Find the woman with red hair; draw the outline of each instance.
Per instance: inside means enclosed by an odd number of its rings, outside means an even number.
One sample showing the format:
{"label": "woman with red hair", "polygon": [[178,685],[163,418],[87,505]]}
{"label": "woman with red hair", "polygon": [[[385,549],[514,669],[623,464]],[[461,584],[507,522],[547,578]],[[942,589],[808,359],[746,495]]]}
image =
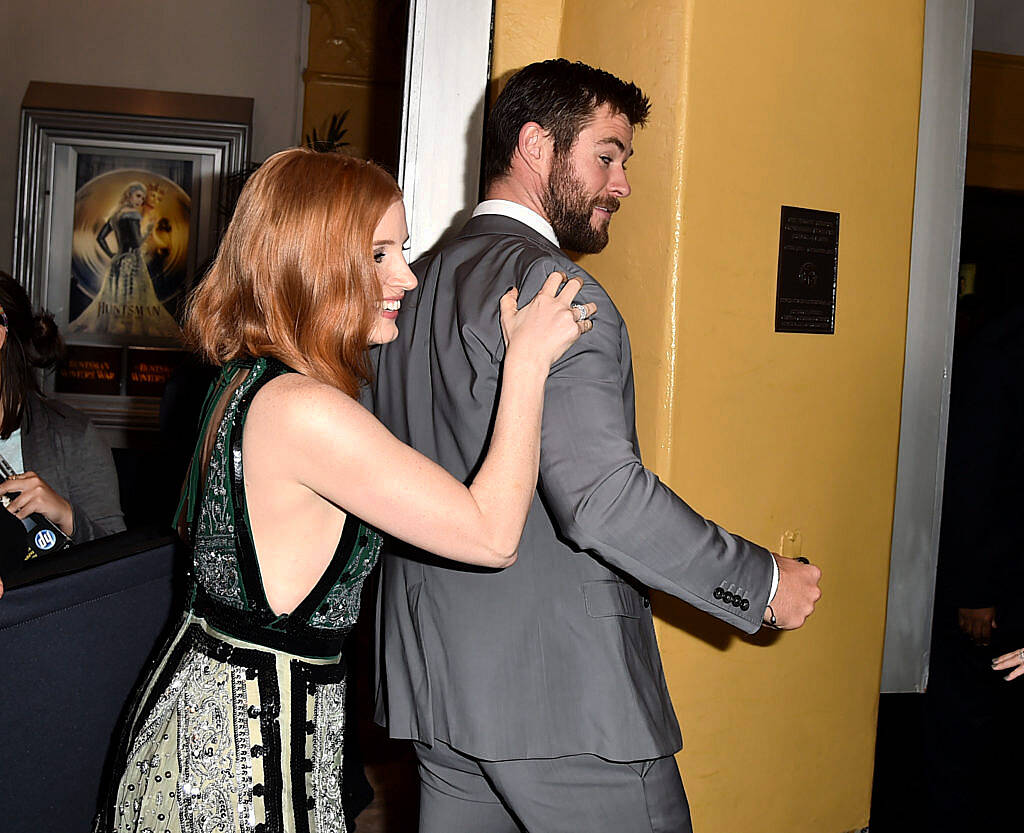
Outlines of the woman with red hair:
{"label": "woman with red hair", "polygon": [[122,739],[109,799],[96,830],[344,832],[347,822],[341,782],[346,681],[341,648],[358,615],[361,583],[376,561],[384,532],[445,558],[496,570],[512,564],[536,481],[544,382],[551,364],[589,327],[594,305],[571,305],[580,284],[554,273],[533,302],[518,310],[514,289],[501,300],[500,319],[506,342],[503,381],[488,453],[468,487],[395,438],[355,398],[371,374],[367,348],[395,339],[402,298],[417,283],[402,254],[407,233],[401,194],[391,177],[370,162],[295,148],[269,158],[246,185],[211,270],[190,301],[185,333],[200,353],[224,368],[206,400],[203,429],[179,512],[179,527],[194,545],[186,613],[139,693]]}

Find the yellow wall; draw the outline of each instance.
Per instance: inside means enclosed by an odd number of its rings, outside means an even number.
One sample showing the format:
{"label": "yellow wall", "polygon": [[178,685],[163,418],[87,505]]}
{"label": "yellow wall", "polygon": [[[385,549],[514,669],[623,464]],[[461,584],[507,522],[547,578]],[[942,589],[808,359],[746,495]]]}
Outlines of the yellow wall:
{"label": "yellow wall", "polygon": [[354,3],[349,0],[306,0],[309,10],[307,66],[303,73],[304,93],[302,127],[302,142],[315,130],[322,141],[333,117],[347,114],[344,120],[346,151],[356,156],[373,160],[397,172],[403,103],[404,61],[400,60],[405,48],[408,3],[401,0],[377,0],[373,2]]}
{"label": "yellow wall", "polygon": [[[532,0],[497,0],[494,73],[557,54],[589,62],[636,81],[653,98],[652,122],[638,137],[630,172],[634,193],[613,222],[611,246],[583,263],[609,288],[630,325],[636,365],[640,435],[647,463],[696,508],[735,531],[777,550],[786,530],[799,530],[802,550],[825,570],[820,608],[803,632],[746,638],[662,595],[656,601],[660,645],[687,747],[678,757],[698,830],[705,833],[763,829],[800,833],[838,833],[867,825],[895,484],[905,330],[924,9],[923,0],[841,2],[720,0],[564,0],[556,22]],[[773,333],[773,320],[781,204],[841,212],[836,334],[831,336]],[[539,16],[534,51],[521,18],[533,11]],[[505,22],[519,20],[513,39]]]}
{"label": "yellow wall", "polygon": [[563,0],[495,0],[495,36],[493,44],[491,67],[493,78],[500,79],[509,72],[533,61],[558,56]]}

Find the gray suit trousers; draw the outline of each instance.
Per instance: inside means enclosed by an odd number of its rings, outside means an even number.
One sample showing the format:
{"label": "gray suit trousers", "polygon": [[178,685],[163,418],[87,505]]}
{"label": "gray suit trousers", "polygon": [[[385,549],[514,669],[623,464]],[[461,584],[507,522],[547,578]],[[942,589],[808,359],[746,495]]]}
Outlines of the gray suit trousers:
{"label": "gray suit trousers", "polygon": [[416,743],[421,783],[419,833],[692,833],[688,805],[674,757],[668,756],[646,761],[612,762],[593,755],[573,755],[547,759],[485,761],[466,756],[438,740],[432,746]]}

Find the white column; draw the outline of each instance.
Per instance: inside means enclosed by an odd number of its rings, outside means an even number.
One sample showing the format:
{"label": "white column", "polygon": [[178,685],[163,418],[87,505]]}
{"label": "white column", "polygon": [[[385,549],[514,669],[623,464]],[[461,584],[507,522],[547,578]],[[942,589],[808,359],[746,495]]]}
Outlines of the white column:
{"label": "white column", "polygon": [[940,522],[961,229],[974,6],[974,0],[928,0],[926,5],[921,102],[902,411],[882,683],[882,692],[923,691],[927,683]]}
{"label": "white column", "polygon": [[469,216],[478,199],[484,107],[489,71],[492,19],[492,0],[411,0],[399,181],[404,191],[411,246],[410,259],[414,259],[456,233]]}

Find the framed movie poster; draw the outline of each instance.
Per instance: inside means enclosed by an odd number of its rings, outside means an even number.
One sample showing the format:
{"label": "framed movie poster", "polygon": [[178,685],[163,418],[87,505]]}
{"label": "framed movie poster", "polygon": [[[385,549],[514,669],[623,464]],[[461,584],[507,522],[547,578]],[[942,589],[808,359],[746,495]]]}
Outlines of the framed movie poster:
{"label": "framed movie poster", "polygon": [[193,160],[166,155],[138,156],[83,148],[75,156],[70,275],[67,303],[68,337],[83,336],[94,341],[133,344],[158,344],[177,341],[180,331],[176,318],[177,306],[188,286],[190,254],[194,254],[192,220]]}
{"label": "framed movie poster", "polygon": [[180,319],[186,294],[214,253],[233,198],[233,175],[248,166],[252,101],[248,99],[32,82],[23,102],[17,215],[14,247],[15,275],[27,288],[35,306],[51,310],[67,342],[67,359],[47,385],[48,391],[87,412],[102,428],[155,428],[163,384],[182,358]]}

